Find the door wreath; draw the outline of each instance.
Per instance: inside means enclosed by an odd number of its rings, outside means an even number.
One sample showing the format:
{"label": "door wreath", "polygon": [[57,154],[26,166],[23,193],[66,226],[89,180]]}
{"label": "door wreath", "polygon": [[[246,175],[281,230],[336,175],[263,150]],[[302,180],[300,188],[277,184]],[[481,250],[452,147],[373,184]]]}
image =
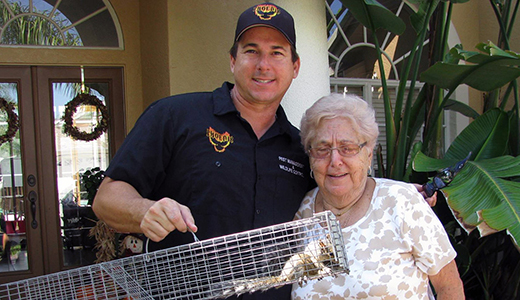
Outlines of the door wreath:
{"label": "door wreath", "polygon": [[[63,119],[65,123],[64,128],[64,133],[72,138],[72,139],[77,140],[90,141],[98,139],[108,128],[109,113],[106,107],[101,100],[99,100],[96,96],[83,93],[80,93],[73,99],[67,103],[64,114]],[[81,105],[90,105],[95,106],[97,110],[101,113],[101,118],[92,132],[88,133],[80,130],[75,126],[73,124],[73,117],[77,109]]]}
{"label": "door wreath", "polygon": [[15,109],[14,104],[0,97],[0,110],[4,110],[7,115],[8,128],[4,134],[0,135],[0,145],[4,144],[5,142],[12,141],[15,135],[19,128],[18,116],[14,110]]}

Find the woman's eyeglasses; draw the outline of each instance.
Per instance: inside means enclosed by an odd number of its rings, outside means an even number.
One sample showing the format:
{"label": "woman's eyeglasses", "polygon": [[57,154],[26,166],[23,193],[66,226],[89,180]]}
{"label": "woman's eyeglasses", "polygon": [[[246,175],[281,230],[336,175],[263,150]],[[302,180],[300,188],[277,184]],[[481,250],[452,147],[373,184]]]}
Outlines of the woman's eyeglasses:
{"label": "woman's eyeglasses", "polygon": [[313,158],[320,159],[324,159],[330,157],[333,150],[337,150],[340,155],[344,157],[351,157],[357,155],[361,150],[367,143],[366,142],[361,144],[345,144],[338,147],[324,147],[310,148],[309,153]]}

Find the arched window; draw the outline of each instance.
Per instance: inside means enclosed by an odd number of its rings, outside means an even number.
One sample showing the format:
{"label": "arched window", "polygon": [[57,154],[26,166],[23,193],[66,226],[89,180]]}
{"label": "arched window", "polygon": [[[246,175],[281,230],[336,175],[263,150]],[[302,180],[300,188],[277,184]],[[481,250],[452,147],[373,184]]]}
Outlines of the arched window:
{"label": "arched window", "polygon": [[0,0],[0,46],[18,46],[71,47],[114,48],[123,48],[121,29],[115,13],[108,0]]}
{"label": "arched window", "polygon": [[[373,33],[369,31],[353,17],[351,13],[342,6],[341,1],[329,1],[331,5],[327,4],[329,25],[328,39],[329,43],[329,59],[332,77],[339,78],[370,78],[375,79],[380,78],[376,51],[371,37]],[[381,30],[377,31],[377,37],[380,42],[385,61],[385,72],[389,80],[398,80],[401,69],[408,56],[416,38],[416,34],[409,22],[410,16],[413,12],[411,7],[400,0],[380,1],[388,9],[393,12],[405,22],[407,30],[400,36]],[[420,69],[425,70],[428,64],[425,53],[423,53]],[[428,52],[428,47],[424,47],[424,51]]]}

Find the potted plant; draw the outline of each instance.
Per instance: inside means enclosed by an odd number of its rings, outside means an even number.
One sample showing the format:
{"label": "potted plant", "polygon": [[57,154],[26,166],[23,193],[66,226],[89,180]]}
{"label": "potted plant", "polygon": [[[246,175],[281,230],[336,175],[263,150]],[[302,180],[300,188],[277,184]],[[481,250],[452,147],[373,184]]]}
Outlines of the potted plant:
{"label": "potted plant", "polygon": [[85,197],[86,197],[88,201],[86,205],[91,206],[93,202],[99,186],[104,178],[104,171],[98,167],[94,167],[96,168],[88,169],[80,174],[80,190],[86,193]]}

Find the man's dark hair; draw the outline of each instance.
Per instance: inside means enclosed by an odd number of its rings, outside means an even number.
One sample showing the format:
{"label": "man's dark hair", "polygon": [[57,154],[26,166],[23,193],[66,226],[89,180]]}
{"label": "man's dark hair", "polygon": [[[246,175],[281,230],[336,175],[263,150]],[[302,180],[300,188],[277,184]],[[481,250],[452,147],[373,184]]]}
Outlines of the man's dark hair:
{"label": "man's dark hair", "polygon": [[[238,49],[238,41],[236,41],[231,48],[229,52],[231,56],[235,59],[236,59],[236,57]],[[294,46],[292,44],[291,46],[291,52],[292,62],[295,63],[299,58],[299,56]]]}

